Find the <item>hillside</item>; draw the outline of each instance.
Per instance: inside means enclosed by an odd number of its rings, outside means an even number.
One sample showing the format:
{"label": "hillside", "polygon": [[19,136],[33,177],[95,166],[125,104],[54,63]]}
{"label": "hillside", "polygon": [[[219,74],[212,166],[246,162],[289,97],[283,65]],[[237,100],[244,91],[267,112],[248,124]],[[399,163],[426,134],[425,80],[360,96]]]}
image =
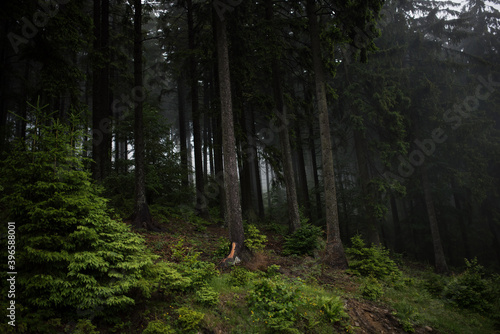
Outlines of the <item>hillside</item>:
{"label": "hillside", "polygon": [[[133,322],[129,333],[136,333],[132,328],[147,328],[148,321],[161,320],[175,328],[179,323],[180,314],[167,311],[187,306],[205,315],[195,328],[192,333],[263,333],[267,332],[310,333],[496,333],[493,319],[494,315],[458,308],[450,301],[440,297],[442,291],[433,296],[430,292],[444,287],[445,281],[451,281],[453,277],[443,277],[433,274],[430,266],[411,262],[400,258],[396,262],[404,274],[396,280],[381,280],[374,283],[368,278],[357,276],[345,271],[336,271],[322,265],[317,250],[313,256],[282,255],[284,239],[277,231],[261,229],[267,240],[263,251],[258,252],[251,262],[224,268],[220,267],[227,230],[217,224],[211,225],[200,219],[194,219],[195,223],[176,218],[165,224],[162,232],[141,232],[147,241],[148,246],[165,261],[180,263],[184,261],[205,261],[217,264],[220,271],[206,284],[219,294],[218,302],[211,304],[203,304],[195,291],[187,293],[172,293],[165,297],[157,296],[154,302],[141,305],[140,315]],[[275,275],[283,278],[277,281],[285,288],[299,292],[306,297],[306,303],[314,304],[314,300],[324,294],[338,298],[346,313],[339,311],[331,316],[337,321],[326,321],[319,316],[326,308],[315,309],[314,305],[304,305],[294,299],[287,302],[305,312],[294,316],[293,324],[280,329],[267,326],[255,317],[248,301],[256,282]],[[286,306],[271,315],[280,322],[279,313],[286,314]],[[268,290],[269,298],[277,291]],[[311,317],[307,311],[319,313]],[[300,280],[298,289],[293,283]],[[268,275],[275,269],[275,274]]]}

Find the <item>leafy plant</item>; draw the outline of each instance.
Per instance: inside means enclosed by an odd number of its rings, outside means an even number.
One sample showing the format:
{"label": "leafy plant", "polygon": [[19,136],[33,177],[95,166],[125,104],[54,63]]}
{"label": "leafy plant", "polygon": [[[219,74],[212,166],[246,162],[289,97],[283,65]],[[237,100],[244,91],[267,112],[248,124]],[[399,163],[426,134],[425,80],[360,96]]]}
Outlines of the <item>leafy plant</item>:
{"label": "leafy plant", "polygon": [[235,266],[231,271],[229,279],[229,283],[234,286],[245,286],[249,280],[250,280],[251,274],[248,270],[243,267],[237,266]]}
{"label": "leafy plant", "polygon": [[18,141],[13,152],[2,166],[1,183],[7,185],[2,201],[9,209],[9,219],[15,221],[20,234],[18,258],[18,270],[24,273],[18,280],[20,295],[26,306],[35,309],[53,309],[74,314],[84,312],[94,315],[135,303],[131,293],[133,289],[141,289],[147,296],[151,291],[152,287],[146,276],[156,257],[147,250],[143,238],[134,232],[123,222],[111,219],[109,210],[99,188],[91,182],[90,174],[84,168],[84,160],[81,149],[74,143],[84,135],[78,128],[75,114],[68,123],[50,117],[40,105],[32,106],[32,126],[28,128],[27,139]]}
{"label": "leafy plant", "polygon": [[486,312],[491,310],[493,300],[488,281],[484,277],[484,268],[478,264],[476,257],[470,261],[465,258],[466,267],[465,271],[451,280],[444,290],[444,296],[461,308],[466,308],[482,312]]}
{"label": "leafy plant", "polygon": [[349,267],[348,272],[360,276],[372,276],[378,279],[386,279],[390,278],[393,281],[401,277],[401,273],[394,261],[390,259],[388,251],[382,247],[373,245],[371,247],[367,247],[359,235],[358,235],[351,238],[352,246],[346,250],[346,252],[350,258],[349,261]]}
{"label": "leafy plant", "polygon": [[213,306],[218,304],[219,302],[219,294],[211,288],[209,287],[201,287],[200,289],[196,291],[196,300],[201,304],[208,306]]}
{"label": "leafy plant", "polygon": [[360,291],[363,297],[370,300],[376,300],[380,298],[383,294],[383,288],[381,284],[375,277],[371,276],[365,280],[360,289]]}
{"label": "leafy plant", "polygon": [[307,224],[302,224],[302,226],[290,236],[285,238],[284,246],[283,255],[289,255],[293,254],[300,255],[308,255],[312,256],[314,251],[319,247],[319,239],[322,233],[321,228],[313,225]]}
{"label": "leafy plant", "polygon": [[324,296],[320,296],[318,299],[318,304],[325,317],[327,318],[329,322],[334,323],[341,322],[345,320],[348,316],[344,309],[344,304],[342,300],[341,300],[339,296],[330,297]]}
{"label": "leafy plant", "polygon": [[177,266],[173,263],[164,262],[160,262],[156,264],[154,269],[160,285],[160,289],[166,290],[167,292],[174,291],[185,291],[191,287],[193,283],[191,278],[184,276],[174,267]]}
{"label": "leafy plant", "polygon": [[193,330],[197,328],[199,324],[203,319],[204,317],[204,313],[199,312],[186,307],[182,307],[176,310],[176,311],[179,315],[178,321],[181,327],[185,330]]}
{"label": "leafy plant", "polygon": [[438,298],[442,297],[444,291],[448,283],[448,280],[442,275],[437,274],[430,272],[432,273],[427,273],[424,282],[423,280],[423,285],[426,290],[433,296]]}
{"label": "leafy plant", "polygon": [[411,333],[416,332],[414,328],[413,323],[418,317],[418,313],[412,305],[406,301],[399,301],[401,302],[396,302],[393,306],[395,309],[394,315],[398,318],[405,331]]}
{"label": "leafy plant", "polygon": [[160,320],[153,320],[149,322],[147,327],[143,330],[142,334],[175,334],[176,332],[167,324]]}
{"label": "leafy plant", "polygon": [[217,246],[216,250],[212,253],[211,259],[215,262],[219,262],[220,260],[225,258],[230,252],[231,244],[227,237],[219,237],[218,241],[217,242]]}
{"label": "leafy plant", "polygon": [[267,236],[261,234],[259,230],[256,226],[252,224],[248,224],[247,226],[246,224],[245,235],[245,244],[251,251],[255,252],[264,249],[265,245],[267,241]]}
{"label": "leafy plant", "polygon": [[288,283],[279,275],[272,279],[266,278],[261,279],[256,282],[253,290],[250,291],[247,300],[252,313],[252,317],[265,324],[266,326],[275,331],[283,331],[300,333],[292,327],[298,318],[298,308],[304,304],[299,297],[300,285]]}
{"label": "leafy plant", "polygon": [[96,328],[89,319],[79,319],[77,324],[74,329],[71,333],[76,334],[99,334],[100,332],[96,330]]}

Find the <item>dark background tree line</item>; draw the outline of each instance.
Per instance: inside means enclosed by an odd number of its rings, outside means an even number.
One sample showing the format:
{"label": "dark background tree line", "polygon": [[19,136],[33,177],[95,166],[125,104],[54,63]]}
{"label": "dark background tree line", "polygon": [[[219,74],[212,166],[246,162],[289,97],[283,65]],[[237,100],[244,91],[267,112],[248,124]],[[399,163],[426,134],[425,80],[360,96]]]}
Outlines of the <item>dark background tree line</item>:
{"label": "dark background tree line", "polygon": [[28,104],[40,100],[45,112],[66,123],[76,113],[80,127],[89,135],[73,145],[83,145],[92,162],[86,165],[122,218],[130,218],[135,226],[150,229],[159,228],[153,219],[170,213],[192,211],[205,218],[225,218],[231,240],[242,246],[242,221],[274,223],[288,221],[287,231],[296,231],[306,219],[317,226],[326,226],[327,240],[326,262],[338,267],[347,266],[341,242],[360,232],[365,239],[419,260],[435,262],[437,271],[446,272],[448,265],[461,265],[464,258],[476,257],[492,266],[500,266],[499,135],[499,1],[468,1],[456,7],[445,1],[366,1],[362,2],[308,1],[207,2],[201,1],[59,1],[56,13],[41,21],[47,10],[36,1],[2,2],[1,48],[0,137],[2,161],[10,155],[15,139],[24,138],[33,125]]}

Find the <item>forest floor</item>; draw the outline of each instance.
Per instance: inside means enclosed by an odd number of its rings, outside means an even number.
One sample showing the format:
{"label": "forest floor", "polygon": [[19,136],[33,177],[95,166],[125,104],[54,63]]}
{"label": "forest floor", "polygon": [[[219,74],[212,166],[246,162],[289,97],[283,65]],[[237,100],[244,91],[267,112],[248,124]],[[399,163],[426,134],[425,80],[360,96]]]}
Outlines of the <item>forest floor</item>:
{"label": "forest floor", "polygon": [[[251,271],[265,270],[272,265],[278,265],[280,273],[291,278],[299,278],[311,285],[315,285],[340,295],[344,303],[344,308],[349,317],[347,326],[332,326],[331,333],[343,332],[368,333],[495,333],[493,323],[479,315],[452,309],[437,301],[420,297],[420,290],[407,295],[395,292],[374,301],[364,299],[360,292],[361,286],[365,281],[342,270],[335,270],[321,264],[319,253],[314,256],[282,256],[282,248],[284,237],[278,233],[259,226],[260,231],[267,236],[266,248],[255,256],[252,261],[240,265]],[[223,240],[227,240],[228,230],[218,224],[212,225],[188,222],[181,219],[170,219],[168,223],[162,223],[163,232],[139,232],[144,236],[149,247],[165,261],[172,261],[175,250],[179,245],[200,253],[200,260],[207,261],[219,264],[223,257],[213,257]],[[240,333],[239,327],[244,325],[229,321],[224,324],[213,321],[211,326],[205,327],[197,333]],[[408,315],[398,317],[398,311],[392,306],[406,298],[416,301],[409,308]],[[409,264],[413,273],[431,269],[422,264]],[[226,300],[222,295],[218,306],[223,314]],[[233,268],[224,268],[222,274],[228,274]],[[435,319],[435,317],[449,317],[449,319]],[[228,305],[233,305],[231,300],[227,300]],[[447,311],[440,311],[446,307]]]}

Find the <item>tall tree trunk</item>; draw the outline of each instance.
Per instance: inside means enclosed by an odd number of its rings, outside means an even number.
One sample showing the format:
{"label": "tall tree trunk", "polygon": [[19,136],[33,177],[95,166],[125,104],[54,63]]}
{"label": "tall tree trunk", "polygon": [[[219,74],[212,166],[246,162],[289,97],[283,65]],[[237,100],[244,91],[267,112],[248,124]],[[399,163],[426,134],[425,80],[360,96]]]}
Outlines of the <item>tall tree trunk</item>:
{"label": "tall tree trunk", "polygon": [[255,139],[256,132],[255,125],[254,112],[252,109],[249,114],[249,120],[251,139],[250,141],[252,153],[254,158],[253,161],[253,168],[252,180],[255,184],[255,192],[258,212],[259,218],[264,218],[265,214],[264,209],[261,180],[260,171],[260,166],[256,140]]}
{"label": "tall tree trunk", "polygon": [[378,219],[375,214],[374,210],[375,200],[375,196],[370,190],[369,186],[370,180],[369,164],[365,148],[367,147],[366,141],[361,130],[355,129],[354,132],[354,141],[360,181],[363,207],[363,223],[366,230],[366,237],[369,242],[380,246],[380,238],[378,228]]}
{"label": "tall tree trunk", "polygon": [[319,180],[318,171],[318,166],[317,161],[315,140],[314,133],[314,122],[312,94],[310,90],[304,82],[304,93],[306,101],[306,115],[308,119],[308,140],[309,148],[311,156],[311,161],[314,184],[315,192],[316,219],[319,220],[322,218],[322,205]]}
{"label": "tall tree trunk", "polygon": [[92,115],[92,123],[94,139],[93,146],[93,158],[94,162],[92,170],[94,179],[101,181],[108,175],[111,169],[111,145],[112,141],[111,126],[111,117],[112,115],[110,106],[109,83],[110,64],[109,57],[109,0],[95,0],[93,12],[94,28],[94,49],[95,57],[93,67],[93,92]]}
{"label": "tall tree trunk", "polygon": [[[181,166],[184,171],[188,171],[188,153],[186,145],[187,140],[186,131],[186,121],[185,116],[186,112],[185,103],[185,96],[183,75],[181,73],[177,80],[177,87],[178,109],[178,123],[180,147],[180,152]],[[188,176],[187,172],[182,175],[181,183],[183,187],[187,187],[189,183]]]}
{"label": "tall tree trunk", "polygon": [[253,169],[253,161],[255,158],[253,147],[253,136],[249,122],[248,114],[253,112],[244,110],[240,116],[240,125],[245,134],[245,139],[241,141],[241,161],[240,178],[242,197],[242,205],[243,215],[249,222],[253,222],[257,220],[256,195],[256,188],[253,180],[254,176]]}
{"label": "tall tree trunk", "polygon": [[403,238],[400,219],[399,216],[396,199],[394,195],[391,192],[390,197],[390,201],[392,217],[394,228],[394,248],[395,252],[400,253],[403,251],[402,242],[403,242],[402,238]]}
{"label": "tall tree trunk", "polygon": [[[225,202],[226,204],[224,185],[224,174],[222,134],[221,123],[222,122],[221,113],[217,113],[212,119],[212,125],[214,140],[213,139],[214,161],[215,180],[218,186],[219,202],[220,213],[222,218],[226,211]],[[217,107],[221,109],[220,92],[220,83],[218,62],[219,58],[217,46],[214,53],[213,73],[212,71],[213,84],[211,90],[212,100],[218,103]],[[217,17],[218,17],[214,8],[212,10],[212,26],[213,30],[214,44],[218,46]],[[216,98],[217,94],[220,98]]]}
{"label": "tall tree trunk", "polygon": [[134,135],[135,181],[135,204],[134,213],[132,217],[133,225],[137,228],[144,228],[148,230],[152,230],[156,229],[153,225],[151,216],[146,198],[145,175],[145,151],[143,121],[143,101],[145,97],[145,92],[143,87],[142,68],[142,5],[141,0],[134,0],[134,48],[133,52],[134,56],[134,83],[135,87],[134,91],[142,95],[133,97],[136,103],[134,114]]}
{"label": "tall tree trunk", "polygon": [[308,187],[304,156],[301,128],[299,121],[298,120],[295,124],[296,145],[297,161],[298,179],[300,199],[299,203],[303,204],[305,209],[304,213],[307,218],[312,219],[311,210],[311,205],[309,195],[309,191]]}
{"label": "tall tree trunk", "polygon": [[432,196],[430,183],[428,179],[427,171],[423,167],[422,174],[422,184],[424,192],[425,204],[426,204],[427,210],[430,226],[433,245],[435,260],[435,269],[438,274],[447,273],[448,269],[442,245],[439,229]]}
{"label": "tall tree trunk", "polygon": [[195,55],[195,36],[193,10],[194,10],[192,0],[187,0],[188,39],[189,49],[191,50],[191,54],[189,58],[189,62],[191,81],[191,94],[193,126],[194,155],[195,163],[196,202],[196,211],[201,217],[208,218],[208,209],[206,201],[204,186],[205,186],[203,170],[202,149],[202,138],[200,121],[202,116],[199,109],[198,82],[197,63]]}
{"label": "tall tree trunk", "polygon": [[458,189],[455,181],[452,179],[451,184],[454,200],[456,210],[457,208],[458,217],[460,228],[462,243],[464,250],[464,257],[469,259],[471,258],[471,254],[467,232],[467,228],[465,218],[468,214],[465,213],[460,200],[460,196],[458,193]]}
{"label": "tall tree trunk", "polygon": [[211,122],[208,111],[210,107],[209,83],[208,78],[205,78],[203,84],[203,108],[204,112],[203,119],[203,164],[204,178],[206,184],[208,181],[208,176],[210,173],[208,165],[212,164],[211,159],[209,155],[211,152],[210,148],[211,144]]}
{"label": "tall tree trunk", "polygon": [[266,168],[266,185],[267,199],[268,211],[270,211],[272,203],[271,200],[271,192],[270,175],[270,167],[268,162],[266,160],[265,164]]}
{"label": "tall tree trunk", "polygon": [[[288,212],[289,216],[289,230],[291,234],[300,228],[300,218],[298,206],[295,179],[295,174],[293,168],[291,149],[289,137],[289,133],[287,115],[287,109],[284,103],[282,87],[282,77],[280,67],[277,59],[273,58],[271,61],[272,81],[275,104],[280,121],[279,127],[280,131],[279,134],[283,165],[283,173],[284,173]],[[266,0],[266,19],[270,22],[272,22],[273,16],[273,7],[272,0]],[[273,36],[269,36],[272,41]]]}
{"label": "tall tree trunk", "polygon": [[343,182],[344,178],[342,174],[342,170],[340,170],[338,174],[339,198],[339,202],[342,206],[343,216],[341,220],[339,217],[340,223],[341,221],[340,228],[341,238],[347,239],[350,235],[349,230],[351,223],[350,214],[348,211],[346,191],[346,187],[345,187]]}
{"label": "tall tree trunk", "polygon": [[327,233],[327,242],[324,261],[328,264],[335,268],[344,269],[348,267],[348,263],[340,236],[339,220],[338,213],[332,149],[330,133],[330,127],[325,86],[326,80],[321,57],[319,27],[316,14],[316,9],[315,0],[307,0],[306,8],[307,12],[311,42],[316,92],[316,96],[319,113],[320,135],[322,151],[323,177],[325,192],[325,206]]}
{"label": "tall tree trunk", "polygon": [[217,51],[220,93],[221,113],[222,141],[224,156],[224,179],[225,201],[225,219],[229,228],[229,235],[230,241],[235,247],[232,253],[234,259],[237,255],[241,260],[248,260],[251,256],[250,252],[244,244],[245,239],[242,218],[240,199],[240,191],[238,181],[237,159],[232,106],[230,74],[229,66],[228,45],[226,33],[226,22],[221,20],[216,20],[217,38]]}

